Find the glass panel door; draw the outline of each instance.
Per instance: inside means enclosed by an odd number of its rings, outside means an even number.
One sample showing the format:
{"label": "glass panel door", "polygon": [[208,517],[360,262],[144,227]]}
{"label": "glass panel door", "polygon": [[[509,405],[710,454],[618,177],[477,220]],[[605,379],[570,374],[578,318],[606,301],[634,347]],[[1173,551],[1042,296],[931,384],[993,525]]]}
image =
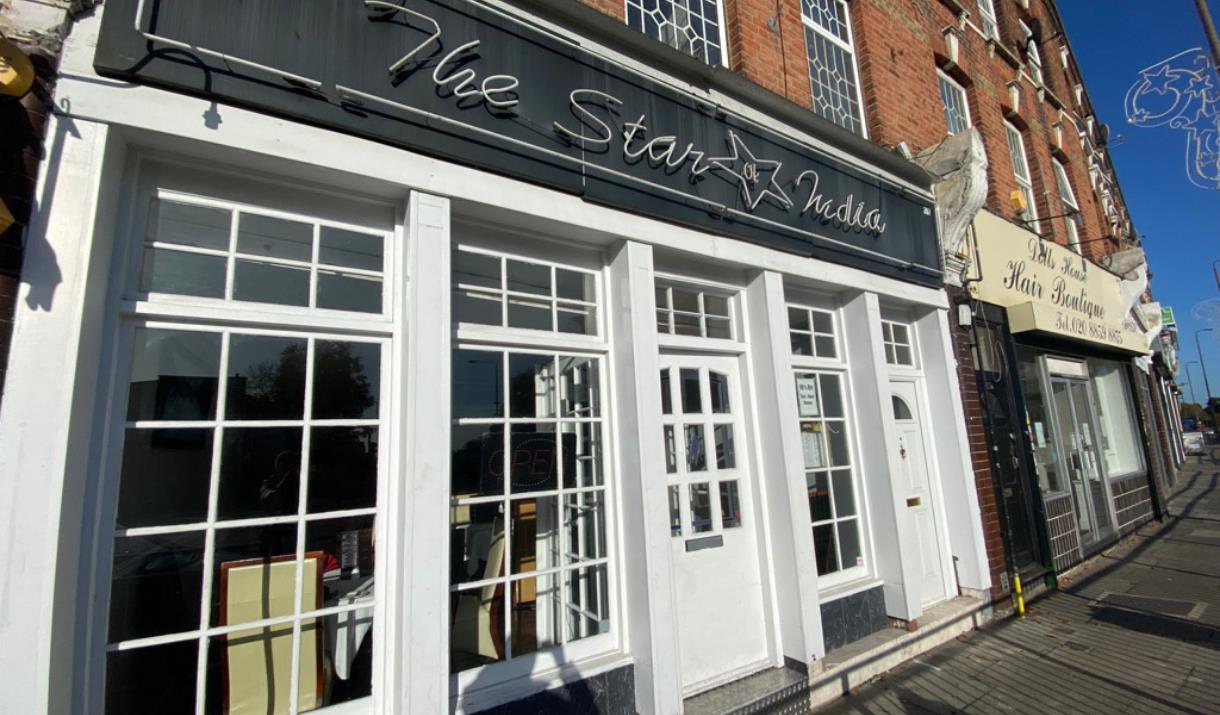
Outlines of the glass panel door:
{"label": "glass panel door", "polygon": [[1098,450],[1099,446],[1090,405],[1087,383],[1082,381],[1069,382],[1076,421],[1075,430],[1079,437],[1081,456],[1084,467],[1084,476],[1095,523],[1100,533],[1108,531],[1113,527],[1109,516],[1108,501]]}
{"label": "glass panel door", "polygon": [[1052,378],[1051,387],[1065,469],[1069,477],[1081,539],[1084,544],[1095,543],[1112,528],[1107,502],[1107,496],[1097,451],[1095,432],[1088,405],[1087,382]]}

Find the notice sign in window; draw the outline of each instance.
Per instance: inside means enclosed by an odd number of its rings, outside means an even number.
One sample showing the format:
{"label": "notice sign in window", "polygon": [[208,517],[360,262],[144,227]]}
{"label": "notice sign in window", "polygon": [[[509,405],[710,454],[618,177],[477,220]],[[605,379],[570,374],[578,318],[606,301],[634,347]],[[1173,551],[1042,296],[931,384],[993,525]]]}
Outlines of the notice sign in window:
{"label": "notice sign in window", "polygon": [[811,374],[807,375],[798,375],[796,381],[799,415],[803,418],[820,416],[817,381],[817,375]]}

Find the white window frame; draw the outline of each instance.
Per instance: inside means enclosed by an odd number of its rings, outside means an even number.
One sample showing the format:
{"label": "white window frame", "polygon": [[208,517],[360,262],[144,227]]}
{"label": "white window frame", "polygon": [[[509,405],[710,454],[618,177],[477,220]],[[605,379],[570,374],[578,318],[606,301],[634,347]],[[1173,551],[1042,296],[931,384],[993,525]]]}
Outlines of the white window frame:
{"label": "white window frame", "polygon": [[977,7],[980,20],[980,28],[984,37],[994,40],[998,40],[999,38],[997,19],[993,0],[977,0]]}
{"label": "white window frame", "polygon": [[1065,167],[1058,158],[1052,156],[1052,168],[1055,175],[1058,188],[1063,207],[1063,214],[1073,214],[1064,217],[1068,235],[1068,247],[1080,254],[1081,250],[1079,232],[1076,220],[1080,215],[1080,210]]}
{"label": "white window frame", "polygon": [[[886,364],[892,369],[917,370],[920,365],[917,340],[914,322],[886,319],[881,319],[883,347]],[[897,347],[904,347],[908,349],[911,357],[910,362],[902,362],[897,359]],[[903,342],[894,337],[896,327],[904,329],[907,334],[907,341]]]}
{"label": "white window frame", "polygon": [[1013,164],[1014,174],[1016,182],[1025,195],[1029,204],[1027,209],[1028,213],[1025,223],[1031,227],[1035,233],[1041,233],[1028,154],[1025,149],[1022,133],[1010,122],[1004,121],[1010,158]]}
{"label": "white window frame", "polygon": [[[841,49],[849,56],[855,79],[855,87],[856,101],[859,111],[855,119],[860,125],[860,136],[867,139],[869,135],[865,117],[858,58],[855,48],[854,33],[851,18],[851,10],[845,0],[827,0],[839,5],[844,13],[844,23],[847,30],[848,42],[844,41],[812,19],[804,11],[804,5],[802,1],[801,16],[804,27],[812,31]],[[806,40],[806,52],[807,66],[812,63],[812,49]],[[811,96],[814,78],[810,70]],[[847,127],[843,128],[854,133],[854,129]],[[815,113],[821,115],[814,104]]]}
{"label": "white window frame", "polygon": [[[666,304],[662,305],[658,294],[657,307],[657,329],[659,339],[673,337],[718,340],[739,342],[740,330],[736,314],[737,292],[729,289],[717,289],[702,285],[694,285],[665,277],[659,274],[655,277],[654,284],[657,292],[665,291]],[[698,307],[695,312],[679,310],[673,306],[673,292],[676,289],[696,294]],[[676,332],[675,314],[699,319],[700,333],[697,337],[682,335]],[[708,336],[708,318],[712,320],[727,319],[729,330],[729,337],[725,338]],[[707,311],[707,296],[726,300],[728,315],[723,317]],[[669,329],[662,329],[662,313],[665,318],[664,324]]]}
{"label": "white window frame", "polygon": [[[862,564],[818,575],[818,590],[825,596],[832,590],[871,578],[874,564],[867,497],[862,484],[860,434],[850,376],[850,362],[844,334],[841,311],[837,307],[831,308],[801,300],[786,300],[785,307],[789,310],[802,310],[830,314],[834,331],[837,357],[831,358],[798,355],[789,351],[791,369],[785,382],[785,389],[795,389],[796,376],[803,374],[834,375],[838,377],[844,408],[843,423],[850,432],[847,439],[850,456],[851,481],[857,514],[853,517],[813,522],[811,513],[807,524],[811,550],[815,550],[812,530],[814,525],[837,524],[854,518],[857,524]],[[824,470],[807,470],[802,459],[800,466],[802,477],[809,471],[835,471],[829,467]],[[795,417],[798,427],[802,419],[798,411]],[[839,544],[836,533],[836,549]]]}
{"label": "white window frame", "polygon": [[1019,20],[1020,28],[1023,35],[1023,41],[1027,49],[1029,73],[1031,80],[1035,85],[1040,86],[1044,84],[1044,65],[1041,57],[1040,50],[1036,42],[1031,29],[1023,20]]}
{"label": "white window frame", "polygon": [[[731,67],[724,10],[724,0],[709,0],[717,5],[717,24],[719,32],[718,47],[720,54],[720,61],[717,65],[709,62],[706,55],[706,50],[701,57],[695,57],[700,61],[711,66]],[[624,0],[624,21],[629,27],[650,37],[664,44],[664,40],[647,33],[646,29],[631,24],[630,18],[634,3],[639,12],[644,13],[645,11],[638,0]],[[656,0],[659,2],[667,2],[673,4],[683,0]],[[690,54],[679,48],[672,48],[685,54]],[[688,0],[692,2],[700,2],[700,0]]]}
{"label": "white window frame", "polygon": [[[620,599],[622,557],[618,544],[621,515],[618,496],[617,452],[612,379],[613,363],[608,336],[607,270],[596,253],[579,250],[551,251],[559,245],[535,240],[523,246],[509,230],[490,230],[480,225],[473,228],[454,227],[450,248],[593,274],[598,316],[598,335],[587,335],[456,322],[453,349],[601,357],[600,384],[602,391],[602,459],[604,515],[607,546],[606,566],[608,595],[609,631],[554,647],[539,650],[524,657],[504,660],[454,673],[450,671],[447,651],[441,669],[446,674],[449,687],[448,702],[460,711],[479,710],[504,702],[507,693],[518,693],[523,684],[545,678],[549,683],[581,662],[599,661],[622,653],[625,614]],[[451,615],[447,599],[445,614],[447,622]],[[448,581],[444,585],[447,594],[454,592]],[[506,570],[505,583],[515,580]],[[447,531],[451,522],[448,515],[444,518]],[[563,258],[545,257],[561,253]],[[454,501],[446,489],[450,504]]]}
{"label": "white window frame", "polygon": [[[938,68],[936,72],[938,80],[938,86],[947,127],[949,134],[955,134],[968,129],[972,127],[968,96],[964,87],[942,70]],[[964,126],[955,129],[950,116],[952,110],[946,100],[947,96],[946,92],[952,93],[955,99],[960,102],[961,110],[960,114],[964,122]]]}
{"label": "white window frame", "polygon": [[[322,196],[318,191],[300,188],[287,180],[250,179],[235,171],[210,165],[136,156],[132,161],[134,177],[127,182],[131,208],[120,221],[111,275],[123,291],[115,300],[115,325],[109,332],[112,365],[99,470],[99,537],[92,550],[94,583],[99,595],[86,617],[97,644],[86,656],[91,663],[88,693],[104,696],[107,653],[124,647],[110,644],[108,629],[115,538],[124,535],[212,530],[217,522],[212,508],[205,523],[119,530],[110,516],[117,514],[129,384],[137,328],[174,329],[221,334],[260,335],[374,343],[382,345],[381,382],[377,417],[364,420],[325,420],[325,424],[375,424],[380,431],[376,505],[368,509],[226,521],[226,525],[297,523],[297,560],[305,549],[304,527],[311,521],[372,512],[376,542],[389,544],[395,521],[403,518],[389,497],[390,483],[399,472],[402,446],[393,437],[400,429],[403,395],[393,389],[403,381],[393,356],[405,350],[406,310],[391,309],[405,303],[406,235],[402,209],[394,209],[394,228],[327,221],[328,204],[314,214],[219,198],[236,190],[214,186],[223,180],[245,181],[283,197]],[[248,210],[259,214],[383,235],[382,314],[363,313],[141,291],[140,280],[153,200],[163,196],[188,199],[190,203]],[[400,595],[392,587],[407,566],[383,557],[374,566],[374,600],[372,605],[324,608],[321,612],[373,609],[372,695],[331,705],[318,712],[369,713],[384,708],[386,685],[379,674],[395,672],[396,647],[386,647],[401,637],[391,629],[390,611]],[[205,642],[215,636],[251,628],[253,624],[308,621],[311,616],[296,615],[226,626],[211,626],[210,595],[213,568],[204,568],[200,624],[195,630],[123,641],[128,647],[194,640]],[[215,418],[201,422],[155,423],[183,427],[229,425],[223,410],[227,347],[221,353]],[[196,664],[196,712],[205,713],[207,658],[202,656]],[[215,188],[215,194],[165,188],[158,181],[174,182],[190,173],[189,184]],[[231,236],[225,294],[231,296],[234,240]],[[209,501],[215,502],[219,465],[213,458]],[[301,420],[276,420],[301,424],[306,433],[313,421],[307,406]],[[313,370],[306,368],[306,395],[311,388]],[[233,425],[258,426],[263,421],[241,421]],[[205,543],[205,567],[212,549]],[[294,627],[294,639],[300,638],[300,628]],[[297,567],[298,589],[303,570]],[[302,473],[307,469],[303,450]],[[295,664],[299,649],[292,650]]]}

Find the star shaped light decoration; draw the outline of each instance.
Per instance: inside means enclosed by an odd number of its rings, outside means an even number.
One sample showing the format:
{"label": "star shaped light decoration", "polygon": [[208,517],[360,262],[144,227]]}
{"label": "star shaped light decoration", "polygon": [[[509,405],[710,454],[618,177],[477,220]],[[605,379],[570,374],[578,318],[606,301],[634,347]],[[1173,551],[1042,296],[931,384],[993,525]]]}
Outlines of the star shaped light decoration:
{"label": "star shaped light decoration", "polygon": [[[705,167],[697,173],[701,174],[709,169],[723,171],[736,179],[744,201],[749,210],[753,211],[764,198],[770,196],[787,210],[792,208],[793,202],[775,180],[782,165],[779,161],[758,159],[735,132],[730,129],[727,140],[732,151],[732,156],[709,158]],[[741,161],[741,169],[736,167]]]}
{"label": "star shaped light decoration", "polygon": [[1162,65],[1156,72],[1146,72],[1142,73],[1142,78],[1147,84],[1147,91],[1159,94],[1164,95],[1173,90],[1171,86],[1177,79],[1168,65]]}

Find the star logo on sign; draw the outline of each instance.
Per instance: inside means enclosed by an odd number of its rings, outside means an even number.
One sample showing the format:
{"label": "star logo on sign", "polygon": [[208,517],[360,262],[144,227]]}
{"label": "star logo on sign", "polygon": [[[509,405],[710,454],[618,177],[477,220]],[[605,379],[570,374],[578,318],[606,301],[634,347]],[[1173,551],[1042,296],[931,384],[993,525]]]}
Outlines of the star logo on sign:
{"label": "star logo on sign", "polygon": [[791,209],[793,205],[791,200],[775,180],[783,162],[758,159],[734,131],[730,130],[727,139],[733,155],[725,157],[709,158],[707,168],[721,171],[736,179],[745,204],[752,212],[762,200],[768,196],[787,209]]}

